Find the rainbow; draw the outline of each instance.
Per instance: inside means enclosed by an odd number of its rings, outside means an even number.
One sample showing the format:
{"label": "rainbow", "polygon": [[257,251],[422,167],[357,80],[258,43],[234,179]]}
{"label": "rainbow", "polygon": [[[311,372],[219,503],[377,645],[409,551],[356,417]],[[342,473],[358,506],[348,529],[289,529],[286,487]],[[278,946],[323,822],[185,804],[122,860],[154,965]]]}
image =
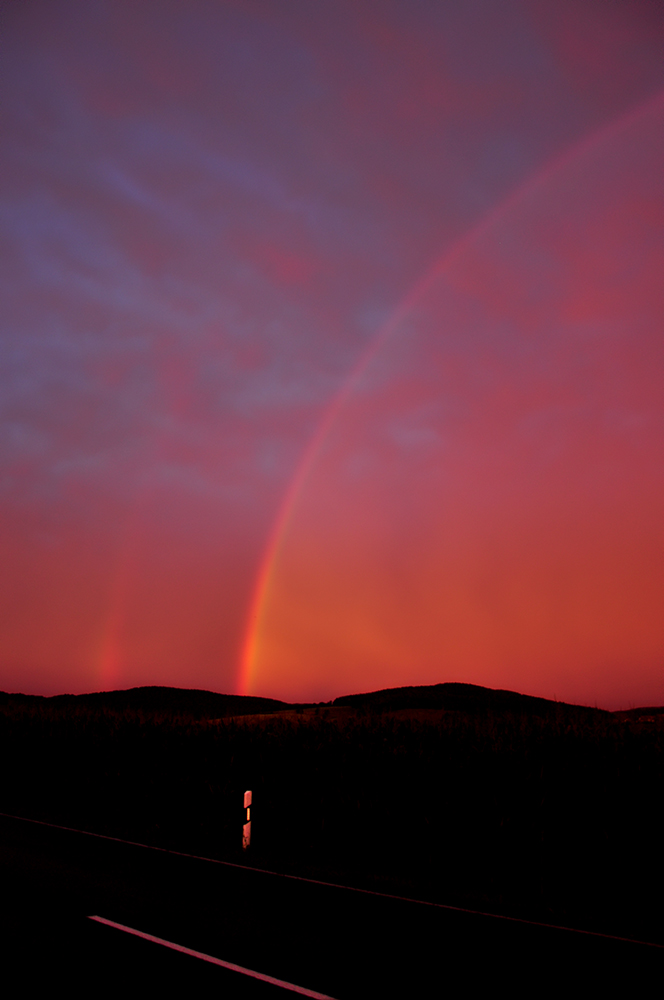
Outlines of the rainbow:
{"label": "rainbow", "polygon": [[239,672],[238,689],[241,694],[252,693],[259,659],[264,615],[274,583],[280,556],[297,501],[315,465],[324,443],[336,419],[370,364],[417,302],[437,279],[460,258],[463,253],[521,202],[570,165],[631,125],[664,108],[664,91],[643,102],[574,144],[562,154],[554,158],[489,212],[466,234],[433,264],[415,284],[399,304],[390,318],[373,339],[326,410],[317,429],[305,450],[286,492],[269,536],[259,568],[247,618]]}

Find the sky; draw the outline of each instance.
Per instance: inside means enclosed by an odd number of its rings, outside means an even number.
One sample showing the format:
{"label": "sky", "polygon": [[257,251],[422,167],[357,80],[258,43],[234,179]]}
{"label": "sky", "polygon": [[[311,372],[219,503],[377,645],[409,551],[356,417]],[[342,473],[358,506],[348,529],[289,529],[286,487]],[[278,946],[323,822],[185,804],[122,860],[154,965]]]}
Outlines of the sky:
{"label": "sky", "polygon": [[316,0],[38,2],[0,3],[2,118],[0,148],[0,689],[48,694],[159,684],[314,700],[388,686],[462,680],[612,708],[664,702],[664,464],[663,327],[664,313],[664,8],[651,0]]}

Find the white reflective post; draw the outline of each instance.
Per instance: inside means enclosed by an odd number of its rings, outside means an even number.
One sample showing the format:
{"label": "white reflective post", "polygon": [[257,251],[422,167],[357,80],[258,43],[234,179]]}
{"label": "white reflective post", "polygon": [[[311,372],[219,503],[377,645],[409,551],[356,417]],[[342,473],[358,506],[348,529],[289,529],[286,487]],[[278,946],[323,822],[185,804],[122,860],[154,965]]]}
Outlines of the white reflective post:
{"label": "white reflective post", "polygon": [[251,838],[251,828],[250,809],[252,802],[252,793],[250,789],[244,793],[244,807],[246,810],[246,821],[243,826],[243,836],[242,845],[244,851],[250,846]]}

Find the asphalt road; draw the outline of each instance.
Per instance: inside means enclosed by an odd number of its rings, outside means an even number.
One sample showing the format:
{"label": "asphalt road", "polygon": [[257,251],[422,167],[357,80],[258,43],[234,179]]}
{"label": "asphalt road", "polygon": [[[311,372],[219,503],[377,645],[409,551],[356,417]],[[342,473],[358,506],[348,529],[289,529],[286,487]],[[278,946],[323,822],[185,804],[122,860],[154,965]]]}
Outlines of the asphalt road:
{"label": "asphalt road", "polygon": [[0,931],[3,978],[14,972],[29,994],[37,987],[64,985],[70,995],[117,995],[118,990],[164,990],[166,996],[211,986],[220,997],[284,997],[297,995],[277,986],[220,967],[88,919],[93,914],[156,937],[339,1000],[362,997],[473,996],[488,989],[507,987],[512,995],[531,997],[554,989],[645,988],[664,972],[664,949],[640,944],[396,899],[183,856],[0,816],[0,865],[3,903]]}

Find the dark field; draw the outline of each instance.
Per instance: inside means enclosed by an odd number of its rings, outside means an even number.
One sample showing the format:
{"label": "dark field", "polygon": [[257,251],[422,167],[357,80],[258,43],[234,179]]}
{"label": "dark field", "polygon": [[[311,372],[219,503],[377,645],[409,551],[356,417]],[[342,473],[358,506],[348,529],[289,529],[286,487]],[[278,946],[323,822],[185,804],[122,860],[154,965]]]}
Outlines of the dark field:
{"label": "dark field", "polygon": [[[0,810],[169,848],[461,906],[664,942],[660,903],[663,891],[664,709],[642,709],[614,714],[465,685],[440,685],[341,698],[331,705],[288,706],[278,702],[161,688],[52,699],[0,694]],[[243,817],[242,792],[253,789],[252,846],[244,855],[240,849]]]}

